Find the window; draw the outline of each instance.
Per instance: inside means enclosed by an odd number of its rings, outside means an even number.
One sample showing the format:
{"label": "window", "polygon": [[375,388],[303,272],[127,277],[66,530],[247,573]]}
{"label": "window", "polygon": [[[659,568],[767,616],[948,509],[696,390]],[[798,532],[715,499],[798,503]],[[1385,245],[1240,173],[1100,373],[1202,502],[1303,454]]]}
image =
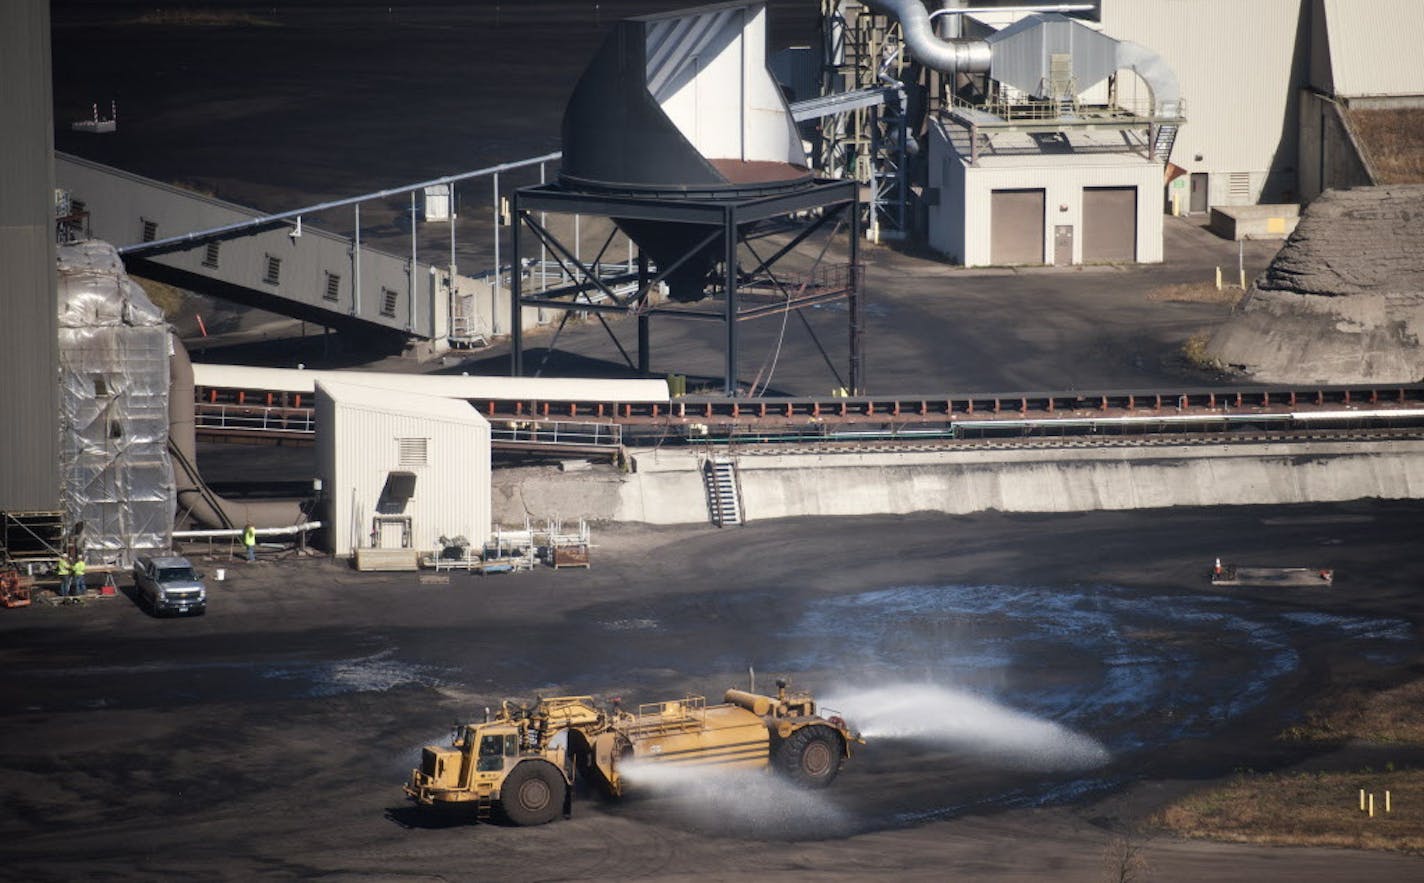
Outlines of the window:
{"label": "window", "polygon": [[340,286],[340,275],[328,272],[325,275],[325,286],[323,298],[328,301],[335,302],[339,300]]}
{"label": "window", "polygon": [[265,273],[263,279],[264,283],[271,285],[278,285],[280,280],[280,275],[281,259],[270,254],[266,256],[266,262]]}
{"label": "window", "polygon": [[399,466],[404,469],[428,465],[428,439],[424,438],[397,438],[399,454]]}
{"label": "window", "polygon": [[202,266],[216,269],[219,265],[219,261],[220,243],[215,241],[206,244]]}
{"label": "window", "polygon": [[382,287],[381,291],[382,303],[380,311],[381,315],[394,318],[396,315],[396,310],[398,303],[399,293],[391,289]]}
{"label": "window", "polygon": [[500,734],[486,735],[481,738],[476,766],[477,771],[497,771],[503,769],[503,759],[502,755],[503,741]]}
{"label": "window", "polygon": [[151,242],[156,239],[157,223],[158,222],[141,218],[142,228],[142,242]]}

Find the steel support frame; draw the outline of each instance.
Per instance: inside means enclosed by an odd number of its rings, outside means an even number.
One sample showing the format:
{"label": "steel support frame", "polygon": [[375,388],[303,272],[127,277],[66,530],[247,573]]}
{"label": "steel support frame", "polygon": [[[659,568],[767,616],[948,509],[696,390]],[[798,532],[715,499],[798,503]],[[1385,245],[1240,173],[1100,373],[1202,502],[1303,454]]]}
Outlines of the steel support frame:
{"label": "steel support frame", "polygon": [[[862,315],[859,256],[860,221],[859,186],[855,181],[819,180],[804,187],[768,195],[749,192],[739,197],[714,200],[573,191],[552,183],[521,188],[513,194],[511,297],[511,374],[524,376],[523,310],[530,307],[578,312],[634,314],[637,318],[638,355],[636,369],[643,374],[650,374],[651,316],[721,320],[726,325],[724,395],[736,396],[739,349],[738,322],[845,296],[849,306],[849,395],[863,393],[862,360]],[[844,212],[847,219],[849,271],[848,289],[842,294],[791,299],[774,310],[760,304],[744,309],[739,298],[738,249],[754,225],[761,221],[816,209],[829,213]],[[606,287],[577,257],[577,249],[564,245],[538,218],[541,213],[554,213],[692,224],[708,229],[708,235],[678,262],[651,275],[646,256],[639,250],[637,257],[638,292],[631,298],[619,299],[610,295],[611,304],[578,301],[583,292]],[[722,244],[724,308],[720,313],[652,307],[648,300],[649,290],[687,258],[718,239]],[[572,286],[525,295],[519,266],[522,234],[527,229],[542,245],[562,254],[582,276]],[[772,264],[794,249],[785,248],[758,266],[758,271],[770,273]]]}

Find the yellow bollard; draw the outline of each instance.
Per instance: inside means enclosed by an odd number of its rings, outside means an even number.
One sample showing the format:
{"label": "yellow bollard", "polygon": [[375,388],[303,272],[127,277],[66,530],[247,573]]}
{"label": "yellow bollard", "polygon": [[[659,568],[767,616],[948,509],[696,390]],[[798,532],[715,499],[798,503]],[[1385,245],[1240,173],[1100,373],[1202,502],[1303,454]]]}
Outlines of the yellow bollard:
{"label": "yellow bollard", "polygon": [[1217,290],[1221,290],[1223,285],[1222,278],[1222,274],[1220,266],[1217,266],[1215,272],[1215,286]]}
{"label": "yellow bollard", "polygon": [[1366,791],[1362,787],[1359,791],[1359,808],[1362,813],[1366,808]]}
{"label": "yellow bollard", "polygon": [[1241,290],[1245,292],[1245,275],[1243,269],[1239,274],[1239,285]]}
{"label": "yellow bollard", "polygon": [[1391,801],[1391,792],[1387,789],[1384,794],[1385,798],[1385,813],[1388,814],[1392,812]]}
{"label": "yellow bollard", "polygon": [[1368,817],[1373,818],[1375,814],[1375,805],[1374,794],[1370,792],[1368,799]]}

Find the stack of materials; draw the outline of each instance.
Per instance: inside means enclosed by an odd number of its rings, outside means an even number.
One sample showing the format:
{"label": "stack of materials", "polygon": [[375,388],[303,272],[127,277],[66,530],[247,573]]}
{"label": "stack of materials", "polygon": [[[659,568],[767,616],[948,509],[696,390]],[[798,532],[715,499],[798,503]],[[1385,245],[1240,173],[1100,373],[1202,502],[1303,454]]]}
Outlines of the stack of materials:
{"label": "stack of materials", "polygon": [[1263,382],[1299,384],[1412,383],[1424,378],[1424,276],[1424,185],[1399,185],[1326,192],[1309,206],[1292,236],[1240,303],[1237,316],[1215,334],[1208,347],[1209,354],[1224,365],[1235,367]]}

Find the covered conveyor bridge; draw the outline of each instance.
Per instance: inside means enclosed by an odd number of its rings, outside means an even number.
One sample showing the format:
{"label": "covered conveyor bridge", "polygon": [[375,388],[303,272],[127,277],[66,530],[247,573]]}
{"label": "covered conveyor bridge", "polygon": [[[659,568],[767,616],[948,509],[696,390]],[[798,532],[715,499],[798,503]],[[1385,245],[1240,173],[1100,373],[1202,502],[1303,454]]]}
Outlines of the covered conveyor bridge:
{"label": "covered conveyor bridge", "polygon": [[[336,328],[383,329],[405,335],[429,339],[442,336],[448,311],[443,283],[428,265],[411,258],[362,246],[347,237],[309,227],[299,228],[296,222],[69,155],[56,153],[56,182],[69,193],[73,218],[87,214],[87,235],[117,244],[128,269],[135,274],[272,312]],[[191,232],[222,230],[228,231],[190,237]]]}

